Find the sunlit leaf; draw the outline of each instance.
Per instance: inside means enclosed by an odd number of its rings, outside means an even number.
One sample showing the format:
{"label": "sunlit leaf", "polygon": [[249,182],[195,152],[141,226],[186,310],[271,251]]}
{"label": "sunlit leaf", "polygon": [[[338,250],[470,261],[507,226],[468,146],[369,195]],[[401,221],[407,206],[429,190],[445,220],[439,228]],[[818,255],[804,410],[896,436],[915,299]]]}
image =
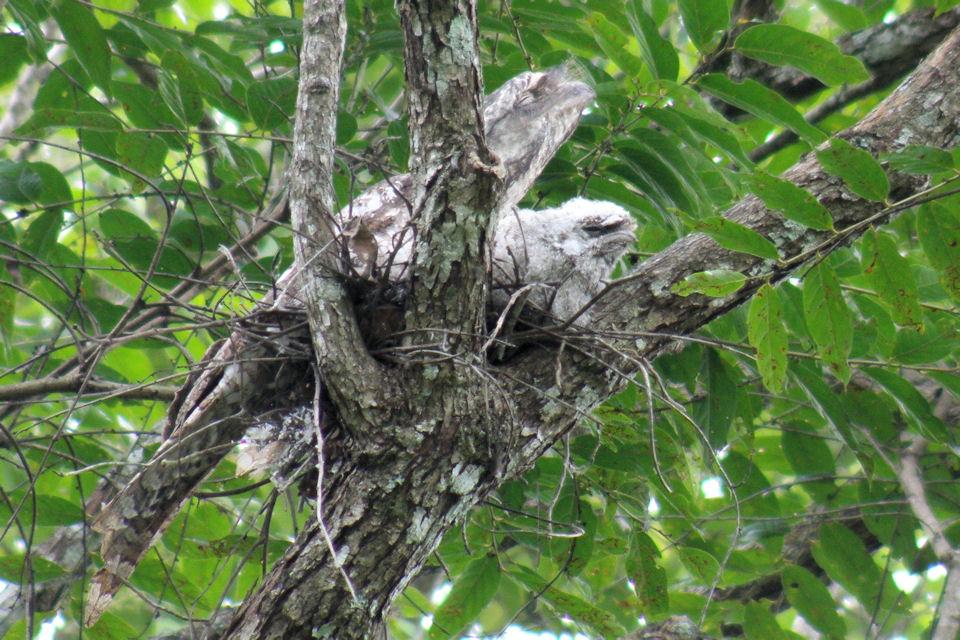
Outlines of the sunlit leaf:
{"label": "sunlit leaf", "polygon": [[815,229],[825,230],[833,228],[833,221],[825,207],[808,191],[786,180],[772,176],[762,171],[758,171],[747,178],[751,191],[763,200],[765,205],[771,209],[777,210],[786,218]]}
{"label": "sunlit leaf", "polygon": [[428,635],[431,640],[451,638],[458,635],[467,624],[473,620],[490,601],[497,590],[501,574],[497,557],[492,555],[475,560],[459,575],[452,588],[436,610]]}
{"label": "sunlit leaf", "polygon": [[807,122],[795,107],[774,91],[751,79],[746,79],[741,83],[734,82],[722,74],[708,74],[696,80],[698,85],[721,100],[763,119],[791,130],[811,145],[819,144],[826,139],[826,135],[816,127]]}
{"label": "sunlit leaf", "polygon": [[871,610],[878,606],[884,610],[895,610],[906,613],[910,601],[895,585],[889,573],[884,574],[868,553],[863,541],[847,527],[838,523],[825,523],[819,529],[819,539],[813,548],[814,556],[820,566],[831,576],[857,597],[863,606]]}
{"label": "sunlit leaf", "polygon": [[639,44],[644,61],[655,77],[674,81],[678,78],[679,62],[676,51],[670,42],[662,37],[653,20],[638,3],[626,3],[625,11],[633,33]]}
{"label": "sunlit leaf", "polygon": [[57,2],[51,9],[57,23],[72,51],[91,78],[107,95],[111,95],[111,52],[102,28],[92,9],[76,1]]}
{"label": "sunlit leaf", "polygon": [[725,248],[763,258],[777,260],[779,256],[775,245],[760,234],[734,221],[718,216],[697,220],[681,214],[685,222],[694,230],[704,232]]}
{"label": "sunlit leaf", "polygon": [[660,565],[659,560],[661,556],[660,552],[653,540],[644,532],[639,532],[632,537],[630,553],[627,559],[627,571],[634,583],[634,588],[643,608],[644,614],[650,616],[667,611],[669,603],[666,571]]}
{"label": "sunlit leaf", "polygon": [[833,640],[844,640],[847,632],[846,624],[836,611],[837,606],[831,594],[821,582],[806,569],[795,565],[789,565],[781,572],[781,580],[786,597],[809,624]]}
{"label": "sunlit leaf", "polygon": [[728,4],[723,0],[678,0],[678,6],[687,34],[696,47],[702,51],[708,51],[712,46],[716,33],[726,28],[729,20],[729,13]]}
{"label": "sunlit leaf", "polygon": [[819,36],[783,24],[759,24],[748,29],[741,34],[734,43],[734,48],[746,56],[775,65],[789,65],[814,76],[826,84],[832,86],[846,83],[853,84],[869,79],[870,75],[862,63],[856,58],[843,54],[836,44]]}
{"label": "sunlit leaf", "polygon": [[747,279],[743,274],[729,270],[718,269],[709,271],[699,272],[689,275],[683,280],[674,284],[671,288],[672,292],[685,297],[695,293],[716,297],[722,297],[735,292],[741,288]]}

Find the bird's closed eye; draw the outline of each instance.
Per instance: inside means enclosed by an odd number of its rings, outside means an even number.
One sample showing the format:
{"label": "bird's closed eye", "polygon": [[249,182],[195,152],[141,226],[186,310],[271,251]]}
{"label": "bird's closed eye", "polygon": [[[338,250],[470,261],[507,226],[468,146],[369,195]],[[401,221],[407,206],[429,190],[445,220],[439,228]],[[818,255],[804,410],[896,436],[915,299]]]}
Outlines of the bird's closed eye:
{"label": "bird's closed eye", "polygon": [[623,227],[623,223],[618,221],[616,222],[602,224],[602,223],[586,225],[583,226],[583,231],[590,235],[595,237],[615,232]]}

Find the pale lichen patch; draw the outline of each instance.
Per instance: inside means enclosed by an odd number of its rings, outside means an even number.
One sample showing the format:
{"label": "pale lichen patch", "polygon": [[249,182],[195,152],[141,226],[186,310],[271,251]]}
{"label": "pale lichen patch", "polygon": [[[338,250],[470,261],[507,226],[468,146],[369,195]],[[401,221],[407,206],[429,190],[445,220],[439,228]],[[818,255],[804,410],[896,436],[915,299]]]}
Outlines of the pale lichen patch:
{"label": "pale lichen patch", "polygon": [[453,469],[449,490],[453,493],[459,495],[465,495],[471,491],[478,483],[482,472],[481,468],[475,465],[463,465],[459,463]]}
{"label": "pale lichen patch", "polygon": [[430,527],[431,519],[423,509],[417,507],[412,516],[410,525],[407,531],[407,543],[418,543],[425,540]]}

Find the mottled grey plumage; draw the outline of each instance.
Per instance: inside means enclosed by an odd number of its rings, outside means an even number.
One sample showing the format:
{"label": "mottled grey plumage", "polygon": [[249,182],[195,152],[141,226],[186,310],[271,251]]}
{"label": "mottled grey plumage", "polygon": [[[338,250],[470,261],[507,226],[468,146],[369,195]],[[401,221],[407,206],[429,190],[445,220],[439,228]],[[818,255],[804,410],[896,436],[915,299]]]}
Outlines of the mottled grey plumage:
{"label": "mottled grey plumage", "polygon": [[634,241],[635,222],[626,210],[614,203],[575,198],[558,207],[539,211],[515,210],[502,214],[497,226],[493,246],[493,287],[491,302],[496,309],[506,305],[510,294],[522,286],[533,285],[524,302],[557,320],[564,321],[575,318],[574,323],[583,326],[589,321],[589,311],[579,312],[605,287],[605,280],[616,263]]}
{"label": "mottled grey plumage", "polygon": [[[210,349],[198,377],[190,379],[172,405],[165,431],[166,440],[145,468],[96,519],[94,528],[104,534],[101,553],[105,566],[92,580],[85,621],[91,625],[107,607],[113,596],[199,484],[213,470],[249,426],[308,403],[302,381],[310,379],[309,334],[304,326],[296,272],[290,269],[279,280],[276,299],[269,301],[223,343]],[[520,284],[539,282],[530,302],[560,317],[569,317],[597,291],[611,266],[622,253],[633,224],[624,210],[612,204],[575,200],[568,206],[540,212],[516,211],[515,206],[557,150],[575,129],[583,108],[593,99],[593,91],[563,67],[518,75],[492,94],[485,103],[487,144],[504,166],[505,180],[494,244],[494,304],[506,304],[506,294]],[[396,283],[408,275],[416,221],[408,203],[412,190],[409,176],[401,176],[372,186],[336,215],[335,225],[343,231],[345,271],[369,279],[383,278]]]}
{"label": "mottled grey plumage", "polygon": [[[583,110],[595,97],[591,88],[575,79],[568,67],[556,67],[543,72],[523,72],[509,81],[486,98],[484,111],[487,145],[500,158],[504,171],[504,190],[501,200],[500,211],[510,211],[522,198],[559,148],[575,130]],[[347,244],[353,268],[358,273],[380,273],[389,265],[389,281],[399,282],[408,274],[416,230],[410,206],[413,191],[409,174],[375,184],[338,213],[337,228],[349,230],[346,235],[351,236],[361,226],[373,236],[377,249],[375,253],[376,265],[368,265],[359,245],[350,239]]]}

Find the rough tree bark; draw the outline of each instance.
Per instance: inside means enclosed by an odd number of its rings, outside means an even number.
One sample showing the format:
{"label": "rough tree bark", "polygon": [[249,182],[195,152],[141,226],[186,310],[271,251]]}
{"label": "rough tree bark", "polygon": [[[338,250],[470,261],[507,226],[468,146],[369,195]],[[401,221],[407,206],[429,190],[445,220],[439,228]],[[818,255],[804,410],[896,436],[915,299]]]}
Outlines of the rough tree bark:
{"label": "rough tree bark", "polygon": [[[341,292],[319,284],[312,310],[318,361],[326,380],[329,371],[352,372],[350,381],[330,380],[345,438],[334,447],[328,441],[320,521],[306,527],[233,619],[223,638],[370,638],[381,634],[384,617],[393,601],[453,524],[506,479],[524,471],[591,408],[625,385],[648,359],[669,348],[674,334],[687,334],[748,299],[763,282],[780,280],[808,261],[854,239],[871,224],[882,224],[901,209],[858,198],[807,155],[785,175],[815,195],[830,211],[839,234],[811,230],[789,222],[751,196],[734,206],[726,215],[762,233],[777,245],[782,260],[766,260],[725,250],[703,235],[688,236],[649,260],[608,290],[594,308],[596,334],[567,332],[557,339],[542,338],[501,366],[489,366],[474,348],[484,296],[476,296],[480,262],[494,180],[473,113],[446,125],[439,121],[474,109],[481,91],[476,66],[474,5],[465,1],[445,3],[408,0],[398,3],[405,34],[413,123],[419,128],[412,165],[422,191],[416,200],[418,266],[407,324],[417,330],[418,355],[394,369],[372,361],[360,341],[344,343],[354,328]],[[860,123],[840,136],[876,155],[912,144],[955,145],[960,122],[960,33],[954,32],[907,81]],[[669,287],[693,272],[714,268],[734,269],[750,276],[749,286],[724,298],[678,297]],[[925,180],[890,172],[891,200],[901,201],[918,193]],[[316,2],[305,6],[304,49],[316,46]],[[463,97],[468,88],[473,98],[450,103],[452,96]],[[311,72],[305,66],[300,81],[310,83]],[[469,232],[455,232],[461,222]]]}

